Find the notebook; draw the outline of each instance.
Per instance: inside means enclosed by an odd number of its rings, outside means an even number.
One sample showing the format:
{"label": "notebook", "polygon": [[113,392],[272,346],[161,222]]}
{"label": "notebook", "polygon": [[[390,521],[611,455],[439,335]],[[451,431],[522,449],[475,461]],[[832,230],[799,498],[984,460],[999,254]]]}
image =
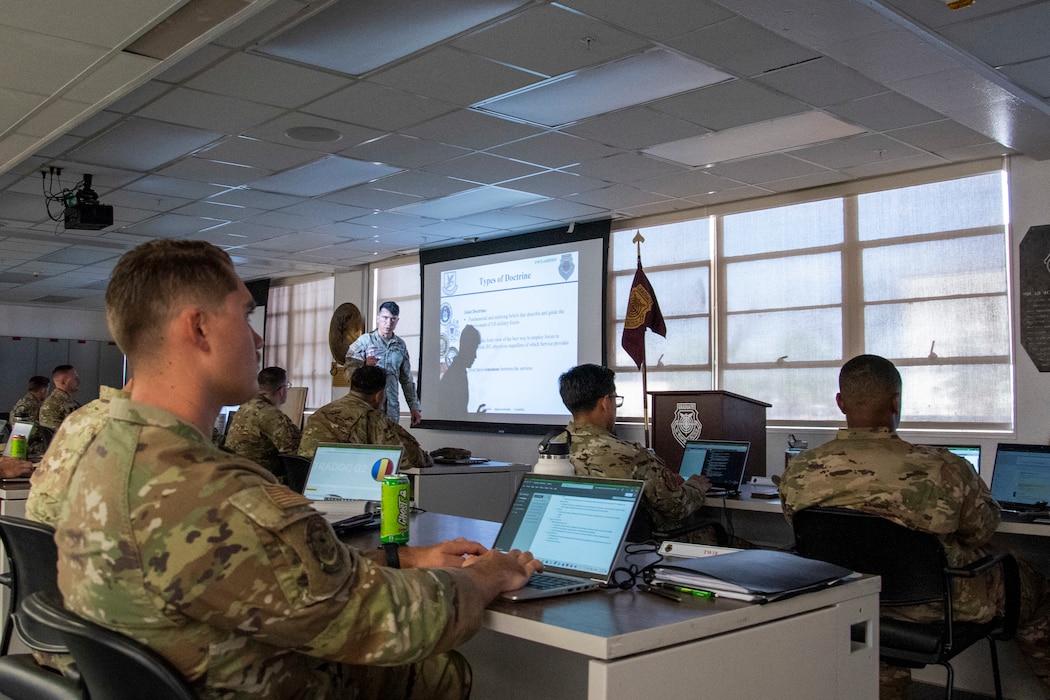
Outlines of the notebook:
{"label": "notebook", "polygon": [[386,476],[397,473],[402,453],[401,446],[319,443],[305,481],[304,495],[315,502],[315,507],[329,522],[338,523],[351,517],[371,513],[378,517],[378,505],[381,500],[381,480]]}
{"label": "notebook", "polygon": [[686,442],[679,473],[682,477],[687,479],[694,474],[701,474],[710,480],[712,487],[706,494],[710,496],[725,496],[739,493],[745,470],[750,443],[745,441],[695,440]]}
{"label": "notebook", "polygon": [[10,435],[5,445],[3,453],[3,457],[10,457],[13,442],[12,438],[15,436],[25,436],[27,443],[36,425],[32,422],[16,421],[13,425]]}
{"label": "notebook", "polygon": [[526,473],[523,478],[511,507],[495,541],[494,548],[503,551],[514,549],[529,551],[544,564],[544,572],[532,576],[526,587],[500,594],[502,600],[523,601],[594,589],[608,582],[629,528],[642,497],[643,481]]}
{"label": "notebook", "polygon": [[1004,511],[1037,515],[1046,515],[1050,513],[1050,445],[1029,445],[1000,443],[997,447],[991,482],[991,493]]}

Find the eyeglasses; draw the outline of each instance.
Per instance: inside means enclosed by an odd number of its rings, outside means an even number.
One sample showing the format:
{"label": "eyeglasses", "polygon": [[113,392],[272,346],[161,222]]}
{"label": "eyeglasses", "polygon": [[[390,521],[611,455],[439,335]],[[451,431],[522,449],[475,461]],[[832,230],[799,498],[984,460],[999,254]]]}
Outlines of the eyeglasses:
{"label": "eyeglasses", "polygon": [[282,386],[287,389],[292,387],[293,386],[292,383],[288,382],[287,382]]}
{"label": "eyeglasses", "polygon": [[608,396],[614,399],[616,407],[622,407],[624,402],[624,397],[619,395],[609,394]]}

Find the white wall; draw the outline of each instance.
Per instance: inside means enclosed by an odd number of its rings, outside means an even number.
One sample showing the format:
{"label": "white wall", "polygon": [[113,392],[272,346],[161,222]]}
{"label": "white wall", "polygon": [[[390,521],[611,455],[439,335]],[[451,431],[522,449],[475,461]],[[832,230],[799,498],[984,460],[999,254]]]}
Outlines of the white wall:
{"label": "white wall", "polygon": [[107,341],[113,340],[107,326],[104,312],[67,309],[51,306],[28,306],[5,304],[0,303],[0,335]]}

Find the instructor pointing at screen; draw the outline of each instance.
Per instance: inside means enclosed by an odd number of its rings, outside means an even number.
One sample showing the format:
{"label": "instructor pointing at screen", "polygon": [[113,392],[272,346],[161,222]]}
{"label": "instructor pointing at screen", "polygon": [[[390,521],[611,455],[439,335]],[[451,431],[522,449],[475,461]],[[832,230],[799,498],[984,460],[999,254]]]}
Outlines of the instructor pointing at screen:
{"label": "instructor pointing at screen", "polygon": [[398,384],[402,388],[411,413],[411,426],[417,426],[421,419],[421,409],[412,377],[408,350],[404,341],[394,333],[399,319],[399,307],[396,302],[388,301],[381,304],[376,319],[376,329],[359,337],[347,350],[346,363],[348,373],[363,365],[378,366],[386,372],[385,411],[388,417],[395,422],[399,420],[400,410]]}

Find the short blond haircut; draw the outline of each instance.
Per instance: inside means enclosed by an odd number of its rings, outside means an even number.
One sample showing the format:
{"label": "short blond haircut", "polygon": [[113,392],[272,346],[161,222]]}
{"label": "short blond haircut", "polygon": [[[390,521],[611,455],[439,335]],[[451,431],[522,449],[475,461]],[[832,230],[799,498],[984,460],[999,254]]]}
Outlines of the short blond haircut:
{"label": "short blond haircut", "polygon": [[129,358],[141,357],[159,351],[165,326],[186,305],[195,304],[207,309],[212,309],[222,304],[229,293],[237,289],[239,280],[229,255],[219,248],[205,241],[155,239],[139,246],[124,255],[114,268],[106,294],[106,314],[110,331],[116,343]]}

